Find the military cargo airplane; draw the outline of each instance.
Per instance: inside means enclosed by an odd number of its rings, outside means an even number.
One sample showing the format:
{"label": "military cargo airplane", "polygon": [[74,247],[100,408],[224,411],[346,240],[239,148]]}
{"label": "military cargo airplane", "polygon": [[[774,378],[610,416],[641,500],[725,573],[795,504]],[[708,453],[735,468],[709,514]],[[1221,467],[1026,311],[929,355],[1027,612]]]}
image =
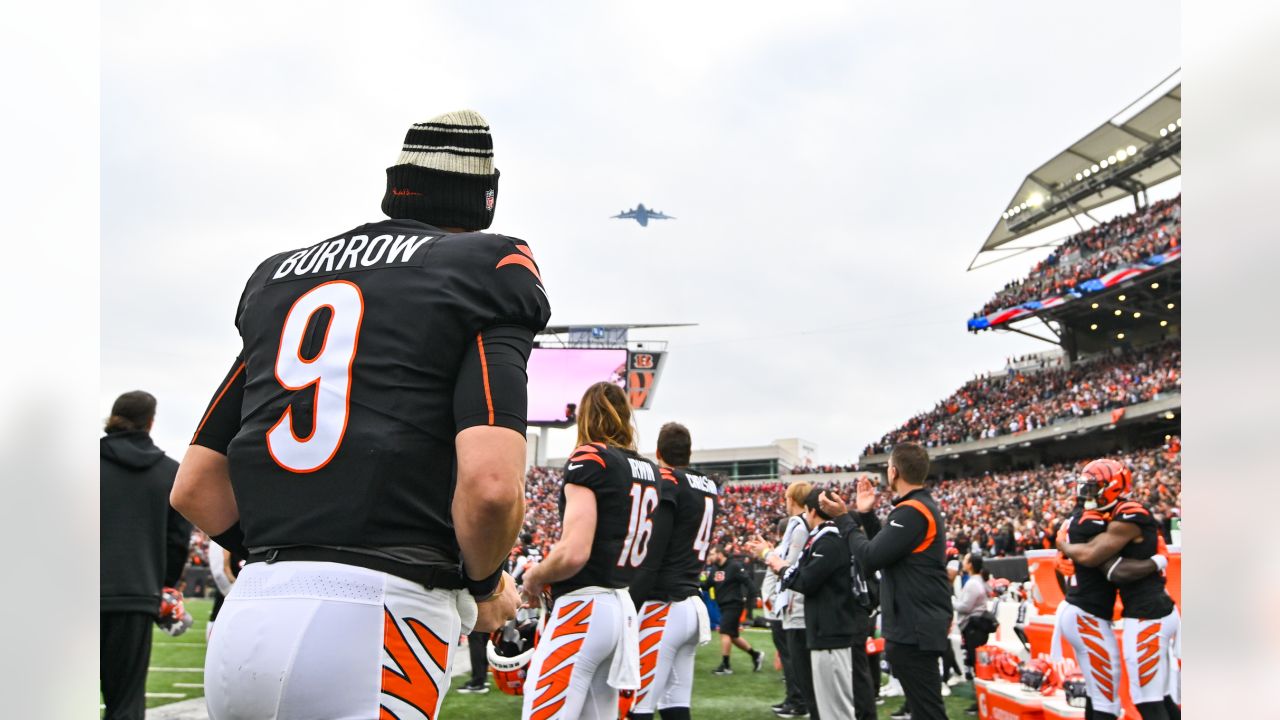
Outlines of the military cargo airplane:
{"label": "military cargo airplane", "polygon": [[614,216],[610,219],[634,219],[643,227],[647,226],[649,220],[676,219],[674,217],[666,215],[659,211],[653,210],[646,208],[644,204],[640,202],[635,209],[625,210],[619,214]]}

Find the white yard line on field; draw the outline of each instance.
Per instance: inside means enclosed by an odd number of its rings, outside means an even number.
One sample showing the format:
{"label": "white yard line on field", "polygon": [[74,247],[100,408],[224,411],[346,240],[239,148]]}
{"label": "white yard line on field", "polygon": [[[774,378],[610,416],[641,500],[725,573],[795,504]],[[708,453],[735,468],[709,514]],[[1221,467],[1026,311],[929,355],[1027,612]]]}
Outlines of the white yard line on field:
{"label": "white yard line on field", "polygon": [[204,685],[203,683],[189,683],[175,682],[171,684],[177,688],[182,688],[203,689]]}

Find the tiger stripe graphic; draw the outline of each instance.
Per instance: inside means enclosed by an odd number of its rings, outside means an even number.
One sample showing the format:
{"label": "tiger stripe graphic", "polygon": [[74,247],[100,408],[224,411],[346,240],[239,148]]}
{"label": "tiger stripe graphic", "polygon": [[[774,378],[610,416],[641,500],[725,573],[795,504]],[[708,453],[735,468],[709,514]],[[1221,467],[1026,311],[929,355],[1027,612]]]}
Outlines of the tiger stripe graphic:
{"label": "tiger stripe graphic", "polygon": [[665,602],[649,601],[642,606],[639,639],[641,686],[634,696],[636,706],[647,697],[655,676],[655,670],[658,662],[659,648],[671,604]]}
{"label": "tiger stripe graphic", "polygon": [[1091,674],[1100,693],[1109,701],[1115,699],[1115,684],[1113,678],[1113,667],[1110,653],[1104,641],[1103,631],[1094,618],[1082,614],[1076,616],[1077,628],[1080,639],[1087,649]]}
{"label": "tiger stripe graphic", "polygon": [[555,620],[556,624],[547,637],[540,640],[557,646],[545,657],[538,670],[539,677],[534,687],[526,690],[535,695],[532,705],[531,720],[548,720],[556,716],[566,702],[566,696],[575,666],[573,659],[581,649],[585,640],[595,600],[580,600],[567,603],[556,612]]}
{"label": "tiger stripe graphic", "polygon": [[[442,698],[436,677],[442,677],[448,662],[449,645],[420,621],[414,618],[404,618],[404,623],[424,649],[434,670],[425,665],[413,651],[399,624],[388,608],[384,607],[384,650],[391,660],[394,667],[382,666],[381,692],[401,701],[417,710],[429,720],[434,718]],[[380,720],[400,720],[389,708],[382,706],[380,710]]]}

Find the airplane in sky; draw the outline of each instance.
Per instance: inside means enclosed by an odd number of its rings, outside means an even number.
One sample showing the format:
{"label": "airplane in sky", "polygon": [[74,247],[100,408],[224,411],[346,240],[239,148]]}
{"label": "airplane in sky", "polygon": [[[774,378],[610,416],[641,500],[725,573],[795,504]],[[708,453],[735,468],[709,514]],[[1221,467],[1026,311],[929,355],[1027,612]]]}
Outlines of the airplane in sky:
{"label": "airplane in sky", "polygon": [[640,203],[637,207],[631,210],[624,210],[619,214],[614,216],[610,219],[634,219],[643,227],[647,226],[649,220],[676,219],[674,217],[666,215],[659,211],[653,210],[646,208],[644,204]]}

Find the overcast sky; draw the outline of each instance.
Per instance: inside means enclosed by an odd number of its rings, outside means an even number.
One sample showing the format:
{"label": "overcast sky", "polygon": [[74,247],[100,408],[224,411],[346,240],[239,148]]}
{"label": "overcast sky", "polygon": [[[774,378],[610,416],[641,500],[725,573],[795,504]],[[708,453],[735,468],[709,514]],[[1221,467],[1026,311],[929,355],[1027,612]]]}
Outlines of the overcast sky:
{"label": "overcast sky", "polygon": [[[651,449],[660,423],[674,419],[690,425],[697,448],[755,445],[796,435],[817,442],[819,462],[852,462],[866,444],[948,394],[976,372],[998,368],[1006,356],[1049,347],[1014,334],[967,334],[964,322],[995,290],[1040,258],[1028,256],[966,274],[968,263],[1026,174],[1138,97],[1180,65],[1178,5],[1165,2],[1077,2],[1068,13],[1055,4],[975,2],[921,4],[810,2],[785,8],[775,3],[383,3],[158,4],[123,0],[102,7],[102,417],[120,392],[142,387],[159,397],[156,442],[179,458],[209,398],[240,348],[232,317],[244,282],[261,259],[379,219],[385,175],[410,124],[464,106],[481,111],[492,127],[502,186],[493,231],[526,239],[537,255],[553,305],[553,323],[690,322],[699,326],[634,336],[669,340],[671,354],[652,410],[640,414],[641,447]],[[639,202],[680,218],[643,227],[608,217]],[[556,431],[551,455],[571,449],[571,433]]]}

